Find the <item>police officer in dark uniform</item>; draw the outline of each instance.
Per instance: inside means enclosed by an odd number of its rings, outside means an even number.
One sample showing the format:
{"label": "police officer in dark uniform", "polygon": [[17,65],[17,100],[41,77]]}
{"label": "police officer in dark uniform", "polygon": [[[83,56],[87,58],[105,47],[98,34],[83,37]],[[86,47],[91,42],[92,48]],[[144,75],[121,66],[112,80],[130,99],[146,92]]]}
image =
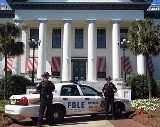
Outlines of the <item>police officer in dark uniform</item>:
{"label": "police officer in dark uniform", "polygon": [[47,118],[46,116],[48,123],[49,121],[49,125],[53,125],[52,116],[51,117],[52,113],[52,102],[53,96],[52,92],[54,92],[55,88],[54,84],[50,81],[48,80],[50,75],[49,74],[48,72],[44,72],[43,76],[42,74],[43,79],[38,85],[36,91],[36,92],[40,93],[40,104],[39,115],[37,123],[37,127],[41,127],[43,119],[45,109],[47,106]]}
{"label": "police officer in dark uniform", "polygon": [[117,88],[115,86],[111,81],[111,77],[109,75],[107,78],[106,76],[106,81],[107,81],[103,88],[102,89],[103,94],[104,92],[105,100],[105,104],[106,114],[106,118],[104,119],[108,119],[108,116],[109,104],[111,105],[112,115],[112,119],[115,119],[113,106],[114,102],[114,93],[117,92]]}

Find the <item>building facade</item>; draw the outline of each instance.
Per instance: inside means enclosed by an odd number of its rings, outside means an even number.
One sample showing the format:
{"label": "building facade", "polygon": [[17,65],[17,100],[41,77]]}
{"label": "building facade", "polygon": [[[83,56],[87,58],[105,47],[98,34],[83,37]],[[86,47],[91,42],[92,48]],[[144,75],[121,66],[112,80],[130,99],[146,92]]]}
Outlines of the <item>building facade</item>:
{"label": "building facade", "polygon": [[[63,81],[78,80],[88,82],[103,82],[106,75],[110,75],[115,80],[123,77],[123,64],[124,62],[123,51],[121,47],[121,42],[127,38],[128,29],[134,21],[146,18],[152,18],[159,22],[159,6],[152,6],[155,8],[149,8],[152,2],[147,2],[144,0],[72,0],[45,0],[45,2],[42,0],[36,1],[38,0],[7,0],[13,12],[9,12],[15,15],[5,19],[15,22],[22,30],[22,36],[17,40],[25,43],[25,54],[21,56],[13,58],[8,58],[8,62],[10,62],[10,71],[14,74],[20,74],[26,76],[32,72],[33,56],[33,47],[28,45],[29,38],[37,43],[36,47],[34,60],[36,79],[40,79],[43,72],[48,71],[52,76],[51,80],[56,82]],[[127,74],[134,73],[145,74],[145,60],[142,55],[134,56],[127,48],[125,51],[125,70]],[[159,56],[157,57],[151,57],[149,62],[151,67],[150,69],[155,79],[159,79],[160,68],[158,65],[160,58]],[[5,22],[3,15],[1,22]]]}

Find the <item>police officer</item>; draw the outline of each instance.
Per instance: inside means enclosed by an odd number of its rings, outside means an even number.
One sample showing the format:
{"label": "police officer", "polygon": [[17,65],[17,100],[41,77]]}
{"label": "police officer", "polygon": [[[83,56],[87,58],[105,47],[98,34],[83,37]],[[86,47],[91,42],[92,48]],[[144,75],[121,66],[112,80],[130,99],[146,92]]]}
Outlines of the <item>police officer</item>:
{"label": "police officer", "polygon": [[113,106],[114,102],[114,93],[117,92],[117,88],[115,86],[111,81],[111,77],[109,76],[107,77],[106,78],[106,83],[102,89],[103,94],[104,92],[105,100],[105,104],[106,114],[106,118],[104,119],[108,119],[108,116],[109,104],[111,105],[112,115],[112,119],[115,119]]}
{"label": "police officer", "polygon": [[53,125],[52,118],[51,120],[52,116],[51,117],[52,113],[52,102],[53,96],[52,92],[54,92],[55,88],[54,84],[50,81],[48,80],[50,75],[49,74],[48,72],[44,72],[43,76],[42,74],[43,79],[38,85],[36,91],[36,92],[40,93],[40,104],[39,115],[37,123],[37,127],[41,127],[41,126],[43,119],[45,109],[47,106],[47,118],[46,116],[48,123],[49,121],[49,125]]}

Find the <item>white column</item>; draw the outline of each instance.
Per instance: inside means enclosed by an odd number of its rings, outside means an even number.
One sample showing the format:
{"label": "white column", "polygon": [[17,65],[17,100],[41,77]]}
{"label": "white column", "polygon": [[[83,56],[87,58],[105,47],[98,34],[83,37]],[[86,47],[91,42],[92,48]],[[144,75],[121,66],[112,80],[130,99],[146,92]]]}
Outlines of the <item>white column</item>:
{"label": "white column", "polygon": [[38,19],[40,23],[39,28],[39,38],[41,42],[38,48],[38,63],[37,74],[37,78],[41,78],[41,76],[46,70],[46,41],[47,27],[47,19],[40,19],[42,18]]}
{"label": "white column", "polygon": [[[15,56],[13,61],[12,68],[12,74],[19,75],[21,71],[21,56]],[[21,28],[22,31],[22,24],[23,21],[24,20],[20,19],[15,18],[14,20],[17,26]],[[18,37],[16,41],[21,42],[22,42],[22,33],[21,31],[21,36],[20,34],[19,39]]]}
{"label": "white column", "polygon": [[96,20],[94,19],[90,19],[86,20],[88,21],[88,81],[96,81],[96,73],[97,75],[96,70],[96,58],[97,60],[96,53]]}
{"label": "white column", "polygon": [[28,37],[28,27],[27,26],[23,26],[22,29],[22,41],[24,44],[24,53],[21,57],[21,73],[27,73],[27,69],[26,71],[27,67],[27,63],[29,56],[29,52]]}
{"label": "white column", "polygon": [[73,20],[69,19],[64,19],[64,26],[63,41],[63,57],[62,72],[62,81],[67,81],[71,80],[71,21]]}
{"label": "white column", "polygon": [[112,20],[113,27],[112,28],[112,73],[113,77],[112,77],[113,79],[118,78],[120,78],[120,67],[121,63],[120,65],[119,51],[119,47],[118,42],[120,42],[120,21],[122,20],[118,19],[116,20]]}
{"label": "white column", "polygon": [[137,55],[137,73],[142,75],[145,74],[145,59],[144,55],[140,54],[141,55]]}

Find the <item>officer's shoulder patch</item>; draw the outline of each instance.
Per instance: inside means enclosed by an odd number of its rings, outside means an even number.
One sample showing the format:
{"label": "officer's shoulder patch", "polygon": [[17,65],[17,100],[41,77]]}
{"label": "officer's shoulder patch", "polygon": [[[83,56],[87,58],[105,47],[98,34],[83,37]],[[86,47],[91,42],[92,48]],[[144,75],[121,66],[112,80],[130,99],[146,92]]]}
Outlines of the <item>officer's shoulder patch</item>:
{"label": "officer's shoulder patch", "polygon": [[39,83],[35,86],[39,87],[41,85]]}

